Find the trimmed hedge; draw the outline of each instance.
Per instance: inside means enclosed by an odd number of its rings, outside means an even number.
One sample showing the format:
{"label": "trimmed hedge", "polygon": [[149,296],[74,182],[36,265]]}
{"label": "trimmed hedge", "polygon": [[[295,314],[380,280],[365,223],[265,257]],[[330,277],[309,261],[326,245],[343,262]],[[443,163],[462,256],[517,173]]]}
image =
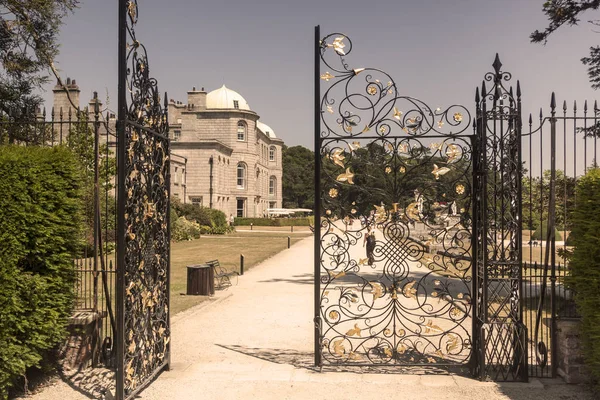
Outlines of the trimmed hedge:
{"label": "trimmed hedge", "polygon": [[[531,239],[536,240],[540,240],[545,241],[547,238],[547,222],[543,221],[541,225],[541,229],[540,227],[537,228],[531,236]],[[559,230],[555,227],[555,239],[556,241],[560,241],[562,240],[562,236]]]}
{"label": "trimmed hedge", "polygon": [[40,367],[45,355],[65,338],[66,324],[72,310],[74,295],[75,273],[73,263],[74,256],[81,247],[83,234],[80,172],[77,161],[69,150],[61,146],[53,148],[6,146],[0,149],[0,398],[7,398],[9,387],[31,367]]}
{"label": "trimmed hedge", "polygon": [[566,278],[566,284],[574,290],[577,309],[582,318],[581,327],[584,348],[583,353],[588,370],[598,389],[600,389],[600,311],[600,251],[600,192],[600,169],[592,169],[578,181],[576,190],[577,198],[577,204],[571,215],[572,231],[570,237],[575,248],[569,255],[570,274]]}
{"label": "trimmed hedge", "polygon": [[308,226],[313,224],[314,217],[283,218],[250,218],[236,217],[233,223],[237,226],[249,226],[252,222],[253,226]]}

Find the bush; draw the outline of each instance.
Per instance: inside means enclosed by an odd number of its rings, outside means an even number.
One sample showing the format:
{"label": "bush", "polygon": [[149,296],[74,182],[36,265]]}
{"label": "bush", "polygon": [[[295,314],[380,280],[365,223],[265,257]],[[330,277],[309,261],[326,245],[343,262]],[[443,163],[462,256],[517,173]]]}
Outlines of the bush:
{"label": "bush", "polygon": [[600,234],[600,214],[598,210],[600,206],[600,169],[592,169],[578,181],[576,190],[577,204],[571,215],[572,227],[571,237],[574,247],[569,257],[570,273],[566,278],[566,284],[574,290],[577,309],[582,318],[581,325],[581,331],[584,349],[583,353],[590,375],[600,390],[600,311],[600,295]]}
{"label": "bush", "polygon": [[30,367],[38,367],[47,353],[62,341],[66,333],[66,323],[73,307],[75,278],[73,260],[77,250],[81,248],[83,232],[80,171],[76,160],[71,152],[61,146],[53,148],[8,146],[0,148],[0,240],[0,398],[6,398],[8,389],[18,377],[25,375]]}
{"label": "bush", "polygon": [[171,234],[171,240],[176,241],[190,240],[200,238],[201,230],[201,226],[196,222],[187,220],[185,216],[180,216],[176,221],[173,227]]}
{"label": "bush", "polygon": [[185,216],[190,221],[194,221],[201,225],[222,228],[227,227],[227,219],[225,215],[222,211],[192,204],[182,204],[177,201],[173,201],[172,205],[178,216]]}
{"label": "bush", "polygon": [[[540,227],[537,228],[531,236],[532,241],[533,240],[538,240],[545,241],[547,238],[547,222],[543,221],[541,225],[541,229]],[[555,227],[555,239],[556,241],[560,241],[562,240],[562,236],[559,230]]]}
{"label": "bush", "polygon": [[236,217],[234,223],[235,225],[240,226],[249,226],[252,222],[253,226],[308,226],[313,224],[314,217],[281,218],[250,218]]}

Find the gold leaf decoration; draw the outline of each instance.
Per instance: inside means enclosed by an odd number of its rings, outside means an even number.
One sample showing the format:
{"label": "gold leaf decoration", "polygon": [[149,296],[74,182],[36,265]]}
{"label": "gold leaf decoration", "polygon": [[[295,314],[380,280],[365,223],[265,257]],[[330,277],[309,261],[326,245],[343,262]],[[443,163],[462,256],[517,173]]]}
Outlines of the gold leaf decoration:
{"label": "gold leaf decoration", "polygon": [[407,346],[402,343],[400,343],[399,345],[398,343],[397,350],[398,354],[403,354],[408,350]]}
{"label": "gold leaf decoration", "polygon": [[465,193],[465,189],[464,185],[460,184],[458,185],[457,185],[455,189],[457,194],[461,195]]}
{"label": "gold leaf decoration", "polygon": [[436,180],[439,180],[439,177],[444,175],[449,172],[450,172],[450,169],[446,167],[439,167],[435,164],[434,163],[434,168],[432,172]]}
{"label": "gold leaf decoration", "polygon": [[339,317],[339,313],[337,311],[333,310],[331,312],[330,310],[329,317],[330,319],[337,320]]}
{"label": "gold leaf decoration", "polygon": [[354,184],[353,179],[355,175],[350,171],[350,168],[346,168],[346,172],[337,176],[337,181],[343,182],[347,182],[349,184]]}
{"label": "gold leaf decoration", "polygon": [[443,145],[442,143],[431,143],[429,146],[430,149],[436,151],[441,149]]}
{"label": "gold leaf decoration", "polygon": [[427,357],[427,361],[430,363],[436,363],[436,360],[435,359],[431,357]]}
{"label": "gold leaf decoration", "polygon": [[435,325],[434,325],[432,320],[429,320],[427,324],[426,323],[425,333],[436,332],[443,332],[443,331],[439,326]]}
{"label": "gold leaf decoration", "polygon": [[338,191],[336,188],[331,188],[329,191],[329,195],[331,198],[335,198],[337,197],[339,192]]}
{"label": "gold leaf decoration", "polygon": [[408,153],[409,149],[409,147],[408,143],[401,143],[398,147],[398,153],[403,154],[404,154]]}
{"label": "gold leaf decoration", "polygon": [[355,149],[357,149],[361,148],[360,142],[356,141],[355,141],[351,143],[353,144],[351,145],[353,145]]}
{"label": "gold leaf decoration", "polygon": [[403,112],[399,110],[395,107],[394,108],[394,113],[393,117],[398,120],[400,120],[403,114]]}
{"label": "gold leaf decoration", "polygon": [[440,129],[444,126],[444,122],[443,120],[439,120],[437,124]]}
{"label": "gold leaf decoration", "polygon": [[129,1],[127,5],[128,7],[128,11],[129,15],[132,20],[135,20],[136,14],[136,5],[133,1]]}
{"label": "gold leaf decoration", "polygon": [[385,144],[386,149],[391,152],[393,153],[394,151],[394,147],[391,143],[387,142]]}
{"label": "gold leaf decoration", "polygon": [[333,108],[331,108],[333,107],[329,105],[325,108],[327,108],[327,112],[329,112],[331,114],[335,113],[334,112]]}
{"label": "gold leaf decoration", "polygon": [[336,37],[333,42],[332,46],[335,52],[339,55],[345,55],[345,50],[344,52],[345,44],[343,41],[346,38],[342,36],[338,37]]}
{"label": "gold leaf decoration", "polygon": [[464,298],[464,294],[462,293],[458,293],[457,296],[458,299],[462,299]]}
{"label": "gold leaf decoration", "polygon": [[135,341],[132,341],[128,348],[129,353],[133,354],[134,353],[136,349],[136,345]]}
{"label": "gold leaf decoration", "polygon": [[329,159],[335,164],[343,168],[345,167],[343,161],[345,158],[344,151],[345,150],[338,148],[332,152],[328,155]]}
{"label": "gold leaf decoration", "polygon": [[448,163],[452,163],[454,162],[460,157],[461,153],[460,148],[458,145],[454,144],[449,144],[446,150],[446,156],[449,158],[445,161]]}
{"label": "gold leaf decoration", "polygon": [[362,133],[366,133],[366,132],[370,131],[370,127],[367,125],[366,124],[362,131]]}
{"label": "gold leaf decoration", "polygon": [[366,69],[364,68],[356,68],[358,69],[354,69],[353,71],[355,75],[357,75]]}
{"label": "gold leaf decoration", "polygon": [[332,76],[328,71],[326,72],[320,76],[322,80],[329,81],[329,80],[334,78],[333,74]]}
{"label": "gold leaf decoration", "polygon": [[362,258],[364,259],[359,259],[358,265],[360,266],[363,265],[367,265],[368,261],[368,258]]}
{"label": "gold leaf decoration", "polygon": [[405,284],[403,288],[403,292],[404,296],[408,298],[412,298],[416,299],[417,288],[416,290],[414,287],[416,281],[411,281],[406,284]]}
{"label": "gold leaf decoration", "polygon": [[347,331],[346,334],[348,336],[352,336],[356,335],[357,337],[361,337],[361,330],[358,326],[358,324],[354,324],[354,328]]}
{"label": "gold leaf decoration", "polygon": [[348,356],[348,359],[353,360],[360,360],[361,358],[362,357],[358,354],[352,351],[351,351]]}
{"label": "gold leaf decoration", "polygon": [[391,349],[387,347],[386,347],[383,349],[386,356],[391,357],[393,356],[393,353]]}
{"label": "gold leaf decoration", "polygon": [[447,353],[451,353],[451,352],[459,347],[458,345],[459,339],[457,335],[449,335],[449,339],[446,344],[446,351]]}
{"label": "gold leaf decoration", "polygon": [[462,114],[458,112],[453,115],[453,117],[454,121],[459,122],[461,122],[463,118]]}
{"label": "gold leaf decoration", "polygon": [[353,208],[351,210],[351,214],[356,214],[357,212],[357,210]]}
{"label": "gold leaf decoration", "polygon": [[334,353],[339,356],[343,356],[345,353],[345,348],[343,345],[343,340],[345,339],[340,339],[335,341],[334,340],[333,345]]}

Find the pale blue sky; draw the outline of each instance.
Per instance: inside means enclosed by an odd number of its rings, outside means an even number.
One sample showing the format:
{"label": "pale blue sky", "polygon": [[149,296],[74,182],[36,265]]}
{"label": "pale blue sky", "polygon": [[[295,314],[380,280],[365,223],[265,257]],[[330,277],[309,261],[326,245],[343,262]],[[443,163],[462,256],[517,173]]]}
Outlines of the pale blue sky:
{"label": "pale blue sky", "polygon": [[[313,34],[315,25],[320,24],[322,33],[343,32],[353,40],[354,48],[348,60],[353,67],[373,67],[382,69],[392,75],[402,94],[420,98],[433,107],[463,104],[472,110],[475,87],[491,67],[496,51],[500,54],[505,69],[521,80],[524,111],[538,113],[540,105],[547,109],[551,91],[556,91],[558,100],[579,101],[596,99],[599,93],[590,89],[585,68],[579,61],[600,38],[587,23],[557,32],[546,46],[529,44],[529,33],[547,26],[541,9],[544,0],[396,0],[344,1],[236,0],[205,2],[186,0],[140,0],[138,39],[148,47],[151,74],[158,79],[160,90],[176,100],[186,101],[186,92],[194,86],[210,91],[224,84],[243,95],[255,112],[289,145],[299,144],[312,148],[313,121]],[[117,1],[82,0],[81,8],[65,20],[60,39],[62,45],[58,63],[64,77],[76,78],[80,87],[82,103],[86,102],[96,89],[104,100],[108,91],[110,109],[116,109],[117,64]],[[51,100],[50,89],[44,98]]]}

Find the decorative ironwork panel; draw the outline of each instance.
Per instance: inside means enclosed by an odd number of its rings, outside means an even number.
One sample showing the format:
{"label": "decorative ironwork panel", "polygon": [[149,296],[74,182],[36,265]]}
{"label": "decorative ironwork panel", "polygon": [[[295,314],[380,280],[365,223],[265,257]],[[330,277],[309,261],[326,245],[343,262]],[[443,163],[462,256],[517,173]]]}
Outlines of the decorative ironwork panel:
{"label": "decorative ironwork panel", "polygon": [[462,365],[471,362],[472,346],[472,201],[473,156],[470,113],[464,107],[432,108],[420,100],[400,94],[394,80],[383,71],[371,68],[352,68],[346,59],[353,45],[346,35],[335,33],[318,40],[316,51],[316,128],[317,196],[315,240],[316,360],[317,364],[372,365]]}
{"label": "decorative ironwork panel", "polygon": [[119,131],[118,144],[119,152],[118,189],[119,217],[118,270],[119,285],[118,308],[118,327],[117,398],[132,398],[159,372],[168,366],[170,349],[169,304],[170,233],[169,228],[169,145],[166,101],[162,106],[156,80],[150,76],[146,49],[136,37],[134,28],[137,23],[138,7],[136,0],[122,1],[120,5],[121,29],[126,28],[125,37],[120,37]]}
{"label": "decorative ironwork panel", "polygon": [[[521,282],[521,224],[521,145],[520,88],[517,82],[517,97],[513,95],[512,86],[508,91],[502,83],[511,80],[510,73],[501,71],[502,65],[497,55],[493,64],[494,72],[487,73],[481,89],[481,99],[478,90],[476,95],[477,111],[476,121],[478,138],[477,182],[476,186],[477,204],[476,226],[477,246],[476,250],[477,266],[477,325],[480,332],[477,338],[479,377],[497,380],[527,380],[525,339],[527,330],[522,321],[522,314],[520,302]],[[491,82],[490,89],[486,89],[486,82]]]}

